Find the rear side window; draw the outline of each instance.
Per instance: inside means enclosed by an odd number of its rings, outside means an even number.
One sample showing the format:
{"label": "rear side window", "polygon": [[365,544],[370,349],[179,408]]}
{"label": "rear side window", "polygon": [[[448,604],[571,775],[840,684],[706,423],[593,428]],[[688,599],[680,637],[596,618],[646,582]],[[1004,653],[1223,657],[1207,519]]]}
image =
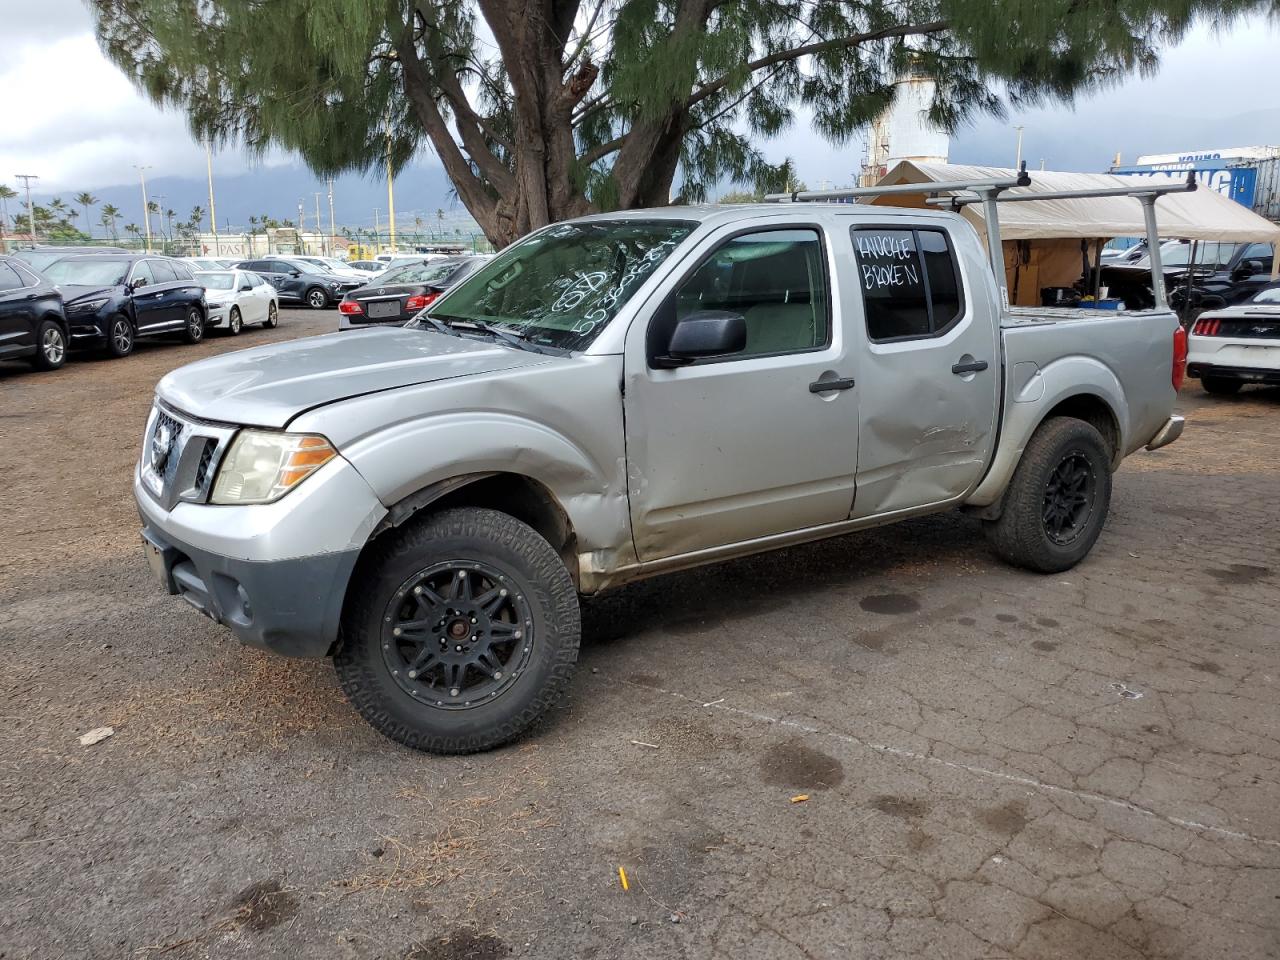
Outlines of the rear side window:
{"label": "rear side window", "polygon": [[186,265],[179,262],[171,262],[170,265],[178,280],[190,281],[195,280],[190,270]]}
{"label": "rear side window", "polygon": [[169,264],[163,261],[151,261],[150,264],[153,275],[157,283],[166,283],[175,281],[177,278],[175,272]]}
{"label": "rear side window", "polygon": [[878,342],[936,336],[950,328],[963,314],[963,294],[955,259],[947,233],[936,230],[873,228],[855,228],[851,230],[864,304],[869,339]]}
{"label": "rear side window", "polygon": [[6,264],[0,263],[0,291],[5,291],[17,289],[25,285],[17,272]]}

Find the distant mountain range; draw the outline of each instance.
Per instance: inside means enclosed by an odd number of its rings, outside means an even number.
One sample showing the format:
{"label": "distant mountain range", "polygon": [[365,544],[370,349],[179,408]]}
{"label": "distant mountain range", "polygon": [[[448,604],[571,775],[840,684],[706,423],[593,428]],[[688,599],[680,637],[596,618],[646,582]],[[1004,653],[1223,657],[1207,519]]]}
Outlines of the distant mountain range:
{"label": "distant mountain range", "polygon": [[[237,233],[249,230],[248,217],[265,215],[280,222],[286,218],[297,224],[299,201],[303,202],[305,227],[314,227],[317,191],[323,227],[328,228],[329,214],[326,185],[301,164],[263,168],[238,176],[218,177],[215,169],[215,198],[219,232]],[[441,168],[419,164],[402,171],[394,183],[398,230],[413,230],[415,216],[423,218],[423,231],[439,228],[438,212],[444,212],[443,226],[449,233],[460,227],[464,233],[479,232],[472,218],[452,194],[450,183]],[[381,230],[387,231],[387,189],[385,180],[349,175],[334,180],[334,213],[337,227],[372,229],[376,210]],[[165,176],[147,179],[147,195],[164,209],[174,209],[177,219],[186,220],[197,205],[206,211],[206,230],[209,203],[207,179]],[[140,182],[92,189],[100,204],[91,212],[95,236],[103,235],[97,212],[105,202],[113,204],[122,211],[121,236],[125,223],[142,223],[142,195]],[[36,204],[46,203],[54,194],[32,191]],[[8,203],[11,218],[19,214],[22,197]],[[71,205],[77,190],[55,194]],[[83,229],[83,213],[73,205],[76,225]]]}

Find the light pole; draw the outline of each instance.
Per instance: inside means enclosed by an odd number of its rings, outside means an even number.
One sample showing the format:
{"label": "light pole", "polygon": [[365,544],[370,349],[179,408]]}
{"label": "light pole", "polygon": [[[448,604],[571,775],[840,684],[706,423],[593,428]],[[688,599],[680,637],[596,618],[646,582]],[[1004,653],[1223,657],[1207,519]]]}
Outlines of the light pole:
{"label": "light pole", "polygon": [[301,253],[306,254],[304,235],[305,226],[304,217],[304,204],[301,197],[298,202],[298,242],[300,247],[302,247]]}
{"label": "light pole", "polygon": [[333,181],[331,177],[327,180],[329,212],[330,216],[328,244],[330,249],[331,256],[335,237],[334,200],[333,195]]}
{"label": "light pole", "polygon": [[134,168],[138,170],[140,174],[144,215],[144,221],[146,244],[146,252],[151,253],[152,238],[151,237],[149,203],[146,189],[145,170],[152,167],[149,165],[134,165]]}
{"label": "light pole", "polygon": [[31,236],[31,243],[34,248],[36,241],[36,234],[34,212],[34,207],[32,203],[30,181],[39,179],[39,175],[15,175],[15,178],[24,181],[29,217]]}
{"label": "light pole", "polygon": [[215,247],[215,256],[220,256],[220,247],[216,223],[216,210],[214,198],[214,190],[212,172],[212,157],[210,140],[206,139],[205,143],[206,149],[210,213],[210,221]]}
{"label": "light pole", "polygon": [[378,252],[378,248],[380,241],[380,226],[379,217],[380,209],[375,207],[374,210],[374,249],[375,259]]}
{"label": "light pole", "polygon": [[1014,168],[1016,170],[1020,168],[1022,156],[1023,125],[1018,125],[1014,127],[1017,132],[1017,140],[1015,161]]}
{"label": "light pole", "polygon": [[392,169],[392,139],[390,117],[388,112],[386,124],[386,168],[388,195],[389,236],[390,252],[394,255],[397,251],[396,247],[394,193],[394,181]]}
{"label": "light pole", "polygon": [[322,235],[322,242],[321,246],[323,256],[331,256],[327,243],[323,241],[322,222],[320,208],[320,192],[315,192],[314,196],[315,200],[315,213],[316,233]]}

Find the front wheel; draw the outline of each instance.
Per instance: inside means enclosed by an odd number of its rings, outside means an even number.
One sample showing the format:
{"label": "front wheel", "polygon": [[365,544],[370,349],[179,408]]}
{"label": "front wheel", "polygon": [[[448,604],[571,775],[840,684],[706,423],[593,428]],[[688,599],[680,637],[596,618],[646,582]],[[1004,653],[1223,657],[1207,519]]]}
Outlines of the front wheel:
{"label": "front wheel", "polygon": [[327,293],[323,290],[319,288],[313,288],[306,293],[306,301],[309,307],[313,309],[322,309],[328,306],[329,299]]}
{"label": "front wheel", "polygon": [[239,335],[243,328],[243,321],[241,313],[238,307],[232,307],[228,316],[228,333],[233,336]]}
{"label": "front wheel", "polygon": [[269,304],[266,320],[263,323],[263,327],[267,329],[275,328],[278,324],[278,310],[277,305],[274,301]]}
{"label": "front wheel", "polygon": [[123,315],[115,315],[109,319],[107,332],[106,351],[107,355],[112,358],[123,358],[133,352],[135,341],[135,333],[131,321]]}
{"label": "front wheel", "polygon": [[64,365],[67,353],[67,340],[65,331],[59,324],[51,320],[44,320],[39,325],[36,336],[37,352],[32,358],[32,364],[36,369],[48,371],[56,370]]}
{"label": "front wheel", "polygon": [[570,682],[579,651],[580,617],[575,586],[556,550],[531,527],[503,513],[486,508],[449,509],[399,530],[357,569],[343,623],[343,642],[334,662],[343,690],[368,723],[384,735],[409,747],[436,753],[457,754],[489,749],[516,738],[558,701]]}
{"label": "front wheel", "polygon": [[1228,396],[1237,394],[1241,389],[1243,385],[1241,380],[1224,377],[1201,376],[1201,384],[1204,390],[1211,395]]}
{"label": "front wheel", "polygon": [[1100,534],[1108,512],[1111,489],[1110,452],[1098,429],[1076,418],[1060,417],[1045,421],[1033,435],[1010,482],[1003,512],[997,520],[984,522],[984,530],[994,551],[1003,559],[1016,566],[1043,573],[1061,572],[1074,566],[1087,555]]}
{"label": "front wheel", "polygon": [[203,340],[205,331],[205,322],[203,313],[198,307],[192,306],[187,311],[186,320],[183,331],[183,339],[189,344],[197,344]]}

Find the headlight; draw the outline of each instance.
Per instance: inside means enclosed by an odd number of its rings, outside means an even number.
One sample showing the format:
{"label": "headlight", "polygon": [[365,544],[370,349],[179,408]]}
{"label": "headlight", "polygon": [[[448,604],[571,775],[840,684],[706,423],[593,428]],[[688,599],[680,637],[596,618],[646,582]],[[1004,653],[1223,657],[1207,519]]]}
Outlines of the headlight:
{"label": "headlight", "polygon": [[69,315],[78,315],[96,312],[98,310],[108,302],[108,298],[101,298],[73,304],[66,310]]}
{"label": "headlight", "polygon": [[227,302],[222,301],[208,300],[206,305],[211,309],[220,309],[228,306]]}
{"label": "headlight", "polygon": [[338,454],[325,437],[308,434],[295,434],[248,429],[243,429],[236,437],[217,474],[210,500],[215,504],[255,504],[272,502],[280,498]]}

